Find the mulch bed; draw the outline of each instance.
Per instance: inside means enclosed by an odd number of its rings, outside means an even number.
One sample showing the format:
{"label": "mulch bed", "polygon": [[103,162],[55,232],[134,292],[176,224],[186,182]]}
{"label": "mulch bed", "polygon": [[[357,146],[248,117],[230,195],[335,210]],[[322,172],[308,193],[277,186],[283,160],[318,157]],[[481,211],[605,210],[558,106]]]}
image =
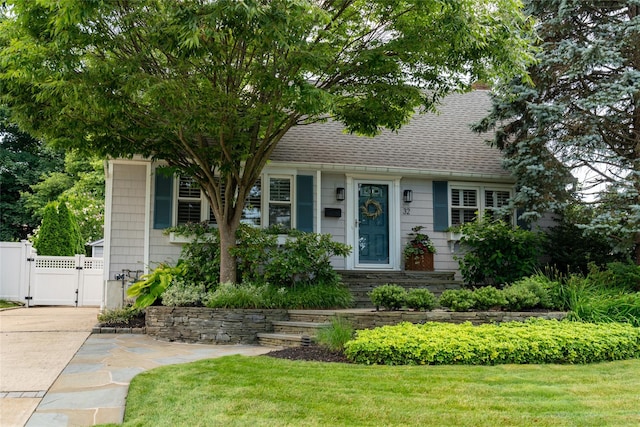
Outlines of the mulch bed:
{"label": "mulch bed", "polygon": [[325,347],[316,345],[313,345],[305,347],[294,347],[273,351],[265,354],[265,356],[284,359],[293,360],[315,361],[326,362],[349,363],[349,361],[343,353],[339,351],[332,351]]}

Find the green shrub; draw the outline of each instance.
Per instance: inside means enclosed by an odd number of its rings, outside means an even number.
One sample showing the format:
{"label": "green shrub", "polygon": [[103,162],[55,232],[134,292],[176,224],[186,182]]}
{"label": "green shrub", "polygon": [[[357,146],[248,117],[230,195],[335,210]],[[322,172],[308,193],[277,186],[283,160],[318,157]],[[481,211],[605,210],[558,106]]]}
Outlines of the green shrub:
{"label": "green shrub", "polygon": [[353,297],[347,288],[343,285],[299,285],[293,288],[281,287],[276,287],[269,285],[244,283],[239,285],[231,284],[220,284],[216,290],[210,294],[206,306],[213,308],[247,308],[294,309],[324,309],[347,308],[353,305]]}
{"label": "green shrub", "polygon": [[292,230],[282,247],[271,251],[269,260],[263,267],[263,273],[257,272],[265,281],[275,286],[293,286],[299,284],[312,284],[316,283],[331,284],[340,283],[341,278],[330,263],[331,257],[335,256],[346,257],[351,251],[351,246],[333,241],[331,235],[327,234],[308,233]]}
{"label": "green shrub", "polygon": [[185,280],[181,278],[175,280],[170,283],[162,295],[162,304],[165,306],[190,307],[199,307],[204,306],[208,297],[207,286],[203,283],[192,284],[184,281]]}
{"label": "green shrub", "polygon": [[541,254],[544,234],[534,232],[511,226],[503,221],[490,221],[487,217],[486,219],[463,224],[455,230],[463,234],[460,241],[464,253],[463,257],[456,257],[465,283],[473,285],[493,285],[499,287],[507,283],[513,282],[528,275],[532,274],[538,263],[538,259]]}
{"label": "green shrub", "polygon": [[328,284],[300,284],[293,287],[276,287],[268,284],[266,299],[268,307],[274,308],[293,309],[329,309],[348,308],[352,306],[354,301],[353,296],[350,292],[347,287],[340,283],[337,284],[332,283]]}
{"label": "green shrub", "polygon": [[539,297],[531,290],[525,286],[512,285],[504,289],[504,296],[507,302],[505,308],[509,311],[520,311],[526,309],[531,309],[539,305],[540,301]]}
{"label": "green shrub", "polygon": [[247,309],[264,308],[267,306],[266,299],[266,285],[255,285],[248,283],[239,284],[225,283],[221,283],[216,290],[212,292],[207,302],[207,307],[214,308],[228,308]]}
{"label": "green shrub", "polygon": [[446,364],[489,365],[512,363],[517,364],[544,363],[588,363],[626,359],[640,357],[640,329],[617,323],[602,325],[574,322],[531,319],[526,322],[511,322],[500,324],[487,324],[475,326],[468,322],[463,324],[429,323],[422,325],[403,323],[398,325],[358,331],[355,339],[345,344],[345,355],[355,363],[397,365]]}
{"label": "green shrub", "polygon": [[153,304],[161,301],[162,295],[173,280],[184,275],[186,268],[184,264],[178,264],[175,268],[165,264],[161,264],[150,273],[140,277],[141,280],[133,284],[127,291],[127,296],[135,298],[135,307],[144,308]]}
{"label": "green shrub", "polygon": [[381,307],[387,310],[398,310],[406,303],[407,291],[397,284],[384,284],[386,285],[379,286],[373,289],[370,293],[370,298],[372,302],[376,307],[377,311]]}
{"label": "green shrub", "polygon": [[474,301],[473,308],[480,310],[485,310],[498,308],[499,309],[505,306],[508,303],[502,291],[490,286],[484,286],[486,287],[479,288],[473,291],[473,297]]}
{"label": "green shrub", "polygon": [[503,291],[507,301],[506,309],[514,311],[537,308],[548,309],[559,307],[563,305],[560,301],[554,302],[552,295],[552,291],[556,294],[558,284],[553,282],[542,274],[536,274],[528,277],[523,278],[508,286]]}
{"label": "green shrub", "polygon": [[546,231],[545,252],[548,256],[550,264],[559,269],[563,274],[578,273],[584,275],[588,274],[590,262],[600,266],[604,266],[611,262],[624,259],[626,254],[615,251],[611,237],[602,230],[585,227],[593,220],[595,213],[592,208],[578,204],[572,204],[563,209],[557,217],[557,224]]}
{"label": "green shrub", "polygon": [[[329,234],[306,233],[295,230],[288,231],[288,236],[283,246],[278,246],[278,234],[287,232],[276,228],[265,229],[242,224],[237,231],[237,246],[230,251],[237,259],[238,276],[242,281],[257,284],[269,284],[279,287],[283,286],[290,287],[300,284],[332,284],[337,285],[342,281],[339,275],[333,268],[329,260],[334,256],[346,256],[352,251],[350,246],[334,241]],[[204,282],[212,289],[219,281],[220,260],[218,231],[209,227],[206,223],[186,225],[166,230],[193,238],[191,242],[184,245],[179,262],[186,265],[184,278],[186,282],[197,283]]]}
{"label": "green shrub", "polygon": [[191,241],[183,245],[180,257],[178,263],[184,265],[185,269],[181,277],[185,283],[204,283],[208,289],[212,289],[219,283],[220,261],[220,255],[219,234],[217,229],[209,227],[207,223],[190,223],[165,230],[168,232],[172,232],[182,236],[189,237]]}
{"label": "green shrub", "polygon": [[278,247],[278,236],[269,230],[252,226],[245,224],[241,224],[237,231],[237,235],[238,245],[230,251],[236,257],[239,276],[244,282],[259,283],[263,284],[267,282],[265,275],[265,267],[271,260]]}
{"label": "green shrub", "polygon": [[609,288],[618,288],[630,291],[640,291],[640,266],[629,263],[614,262],[607,264],[606,268],[600,268],[594,264],[589,264],[587,277],[588,281],[597,286]]}
{"label": "green shrub", "polygon": [[352,324],[347,320],[339,316],[331,318],[329,325],[318,330],[317,337],[317,342],[321,345],[328,348],[333,351],[342,351],[346,342],[350,341],[353,337],[355,332]]}
{"label": "green shrub", "polygon": [[588,322],[607,323],[611,322],[628,323],[640,328],[640,293],[631,293],[619,288],[612,288],[595,284],[588,279],[577,275],[572,275],[563,286],[567,306],[569,310],[568,319]]}
{"label": "green shrub", "polygon": [[439,305],[457,312],[467,311],[473,308],[475,304],[475,298],[472,291],[467,289],[462,289],[458,290],[447,290],[442,293],[439,299]]}
{"label": "green shrub", "polygon": [[437,303],[437,299],[433,293],[427,289],[413,289],[408,292],[406,298],[406,307],[416,310],[422,310],[429,311],[436,307]]}
{"label": "green shrub", "polygon": [[106,310],[97,316],[98,321],[102,326],[119,327],[135,327],[144,325],[144,321],[145,313],[143,309],[137,307],[133,307],[126,307]]}

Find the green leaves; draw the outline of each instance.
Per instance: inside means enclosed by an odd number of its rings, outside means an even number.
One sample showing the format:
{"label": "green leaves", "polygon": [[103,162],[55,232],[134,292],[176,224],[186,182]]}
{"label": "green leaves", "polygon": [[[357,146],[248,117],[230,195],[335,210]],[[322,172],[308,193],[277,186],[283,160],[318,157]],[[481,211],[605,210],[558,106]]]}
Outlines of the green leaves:
{"label": "green leaves", "polygon": [[358,331],[355,339],[345,344],[345,353],[349,359],[357,363],[395,365],[440,364],[492,365],[510,363],[522,364],[537,363],[591,363],[640,357],[640,329],[621,324],[596,324],[537,319],[530,319],[525,322],[512,322],[474,326],[468,322],[463,324],[429,323],[418,325],[407,323],[368,330]]}
{"label": "green leaves", "polygon": [[185,268],[185,264],[180,264],[176,267],[172,267],[165,264],[161,264],[152,271],[152,272],[141,277],[139,281],[134,283],[127,291],[127,297],[136,298],[134,306],[137,308],[144,308],[153,304],[160,299],[163,293],[176,277],[184,274]]}
{"label": "green leaves", "polygon": [[72,256],[85,253],[84,245],[86,243],[81,234],[75,217],[68,207],[65,201],[51,202],[46,205],[43,216],[42,224],[34,241],[34,246],[40,255],[63,256]]}
{"label": "green leaves", "polygon": [[511,226],[503,221],[493,221],[486,219],[463,224],[458,230],[463,235],[460,241],[464,251],[464,255],[457,258],[465,283],[473,285],[484,284],[499,286],[512,282],[533,273],[542,250],[543,234],[534,232]]}
{"label": "green leaves", "polygon": [[381,307],[388,310],[398,310],[405,304],[407,296],[407,291],[402,287],[396,284],[387,284],[377,287],[372,290],[369,295],[372,302],[378,310]]}
{"label": "green leaves", "polygon": [[[226,238],[234,234],[247,190],[251,188],[281,138],[292,126],[333,117],[343,122],[347,131],[376,136],[383,129],[398,130],[416,110],[433,111],[438,101],[447,94],[468,89],[470,81],[519,74],[531,56],[528,50],[531,29],[516,0],[422,1],[360,0],[341,2],[230,0],[208,1],[141,0],[130,2],[103,1],[7,0],[0,28],[0,101],[10,106],[14,120],[28,131],[56,144],[115,157],[126,157],[138,154],[168,161],[169,165],[195,178],[207,197]],[[235,267],[223,251],[224,280],[233,280]],[[239,194],[221,201],[222,185],[226,185],[226,194]]]}
{"label": "green leaves", "polygon": [[[593,218],[585,229],[606,239],[616,252],[631,256],[640,264],[640,196],[639,151],[640,135],[637,131],[638,103],[640,91],[640,60],[637,55],[637,47],[640,36],[640,15],[636,1],[610,1],[603,4],[578,0],[537,0],[527,2],[527,10],[539,20],[538,27],[540,38],[536,63],[529,68],[532,84],[523,84],[520,79],[514,79],[497,88],[492,114],[478,126],[482,130],[497,129],[495,142],[505,155],[505,165],[518,179],[519,193],[514,200],[528,211],[528,218],[535,218],[552,209],[563,208],[566,203],[581,203],[570,196],[576,195],[595,205]],[[579,180],[577,187],[573,175]]]}

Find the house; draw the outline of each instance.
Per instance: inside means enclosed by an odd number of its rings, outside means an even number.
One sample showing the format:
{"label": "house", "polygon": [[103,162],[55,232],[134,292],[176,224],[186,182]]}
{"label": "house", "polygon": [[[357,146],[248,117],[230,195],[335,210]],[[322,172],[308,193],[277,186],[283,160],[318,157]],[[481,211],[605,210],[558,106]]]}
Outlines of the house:
{"label": "house", "polygon": [[91,248],[91,252],[90,256],[93,257],[98,258],[102,258],[104,255],[104,238],[100,239],[92,242],[90,242],[86,245]]}
{"label": "house", "polygon": [[[489,136],[472,133],[468,125],[485,116],[490,108],[488,91],[477,90],[446,97],[439,114],[418,114],[398,132],[386,131],[373,139],[344,133],[342,125],[332,121],[293,128],[282,139],[252,193],[243,220],[261,227],[275,223],[308,231],[331,234],[335,240],[351,245],[355,249],[350,257],[332,260],[336,269],[357,270],[403,270],[403,247],[413,226],[422,225],[437,247],[435,270],[457,271],[457,264],[453,257],[455,235],[446,231],[450,226],[473,220],[478,212],[482,215],[505,204],[514,193],[514,179],[501,165],[501,153],[484,142]],[[105,239],[106,279],[111,280],[124,270],[143,270],[163,261],[174,261],[178,259],[183,241],[162,231],[167,227],[190,221],[210,220],[210,211],[199,190],[191,185],[189,177],[168,177],[155,171],[162,164],[142,159],[116,159],[108,162],[106,186]]]}

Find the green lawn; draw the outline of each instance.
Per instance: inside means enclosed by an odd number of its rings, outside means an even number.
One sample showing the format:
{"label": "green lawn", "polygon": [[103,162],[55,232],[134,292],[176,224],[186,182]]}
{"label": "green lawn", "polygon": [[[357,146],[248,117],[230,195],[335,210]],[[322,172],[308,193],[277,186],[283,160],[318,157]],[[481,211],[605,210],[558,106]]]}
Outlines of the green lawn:
{"label": "green lawn", "polygon": [[8,308],[12,307],[21,306],[21,304],[19,303],[14,302],[0,299],[0,309],[3,308]]}
{"label": "green lawn", "polygon": [[372,366],[290,361],[265,357],[233,356],[159,368],[136,376],[130,387],[125,417],[125,426],[355,426],[640,426],[640,360],[633,360],[586,365],[421,366]]}

